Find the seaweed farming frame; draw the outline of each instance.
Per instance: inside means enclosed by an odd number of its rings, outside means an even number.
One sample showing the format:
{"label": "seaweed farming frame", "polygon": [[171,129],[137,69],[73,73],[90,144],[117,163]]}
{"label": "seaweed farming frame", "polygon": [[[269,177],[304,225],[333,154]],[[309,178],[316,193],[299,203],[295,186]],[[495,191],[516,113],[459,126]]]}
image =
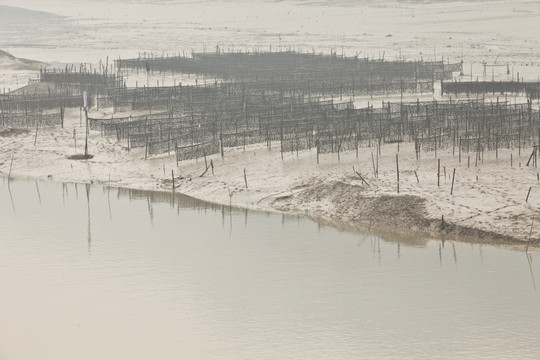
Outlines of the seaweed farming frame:
{"label": "seaweed farming frame", "polygon": [[[337,153],[338,159],[342,151],[354,151],[387,143],[414,142],[418,159],[422,152],[452,147],[454,153],[490,150],[502,147],[523,149],[540,145],[540,113],[532,107],[532,98],[538,95],[539,83],[507,82],[447,82],[454,72],[462,71],[462,63],[410,61],[390,61],[340,57],[334,53],[330,55],[289,52],[237,53],[206,53],[165,57],[144,57],[115,61],[117,74],[112,75],[114,68],[107,64],[96,69],[84,67],[67,67],[63,70],[41,70],[40,82],[47,85],[47,92],[0,95],[0,118],[2,127],[28,127],[42,125],[62,125],[65,108],[82,106],[82,91],[90,94],[88,106],[105,107],[129,111],[136,110],[145,114],[105,118],[87,117],[90,129],[99,131],[102,136],[113,136],[128,149],[144,148],[145,157],[174,152],[177,162],[218,153],[224,156],[224,148],[245,146],[265,142],[268,148],[279,146],[281,154],[313,148],[318,153]],[[524,93],[531,99],[523,104],[477,100],[447,101],[383,102],[356,109],[353,102],[342,99],[349,96],[434,92],[435,80],[441,80],[441,92],[446,94],[503,92]],[[122,74],[126,71],[189,73],[215,78],[213,83],[196,85],[126,87]]]}

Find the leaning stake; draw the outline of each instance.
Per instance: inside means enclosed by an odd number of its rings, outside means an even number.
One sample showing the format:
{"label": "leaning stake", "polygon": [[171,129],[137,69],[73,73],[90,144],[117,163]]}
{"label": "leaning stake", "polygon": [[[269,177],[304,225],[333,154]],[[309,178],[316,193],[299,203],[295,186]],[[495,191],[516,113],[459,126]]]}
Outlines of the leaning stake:
{"label": "leaning stake", "polygon": [[455,173],[456,169],[454,167],[453,172],[452,179],[451,194],[452,196],[453,194],[453,189],[454,185]]}

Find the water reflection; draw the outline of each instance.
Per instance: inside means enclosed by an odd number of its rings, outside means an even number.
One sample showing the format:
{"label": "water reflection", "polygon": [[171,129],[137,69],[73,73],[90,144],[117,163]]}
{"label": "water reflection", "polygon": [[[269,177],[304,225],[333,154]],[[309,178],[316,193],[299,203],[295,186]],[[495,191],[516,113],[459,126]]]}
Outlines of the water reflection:
{"label": "water reflection", "polygon": [[527,261],[528,263],[531,276],[531,278],[534,290],[536,291],[536,285],[534,275],[534,273],[532,265],[533,257],[532,259],[532,254],[530,254],[526,252]]}
{"label": "water reflection", "polygon": [[[233,221],[239,214],[243,215],[244,228],[248,227],[248,218],[250,213],[248,210],[205,202],[179,193],[156,191],[149,191],[121,188],[117,188],[117,198],[127,197],[131,200],[146,200],[150,222],[153,226],[154,217],[153,204],[169,204],[171,208],[176,208],[178,217],[183,209],[191,209],[201,213],[209,211],[221,213],[221,219],[222,227],[228,229],[228,238],[231,239],[233,232]],[[425,247],[431,242],[436,242],[438,249],[439,266],[443,267],[443,255],[446,240],[436,241],[423,236],[411,238],[409,234],[399,234],[392,230],[379,229],[373,234],[370,226],[369,237],[374,258],[381,264],[382,259],[381,240],[396,243],[397,259],[400,260],[402,255],[401,246]],[[281,214],[281,227],[283,232],[286,225],[294,222],[300,225],[301,217],[289,214]],[[527,261],[531,276],[533,289],[536,290],[532,260],[532,254],[527,254]],[[470,244],[471,249],[478,249],[478,257],[482,263],[484,256],[482,238],[478,245]],[[455,242],[451,240],[453,264],[458,265],[458,255]],[[327,227],[335,227],[336,223],[317,222],[318,233]],[[357,247],[361,247],[366,242],[366,236],[361,236],[357,241]],[[109,192],[111,187],[107,187],[107,194],[110,219],[112,220]],[[349,228],[338,224],[341,231],[355,231],[356,229]],[[259,212],[269,216],[274,215],[268,212]]]}
{"label": "water reflection", "polygon": [[36,189],[39,202],[39,203],[41,207],[41,197],[39,189],[38,181],[36,179],[35,181]]}
{"label": "water reflection", "polygon": [[90,255],[91,251],[91,224],[90,203],[90,188],[91,190],[90,184],[85,184],[86,193],[87,201],[87,236],[88,252]]}
{"label": "water reflection", "polygon": [[149,198],[148,193],[146,197],[147,203],[148,211],[151,225],[153,225],[153,214],[152,205],[150,201],[150,196]]}
{"label": "water reflection", "polygon": [[111,191],[110,184],[107,188],[107,199],[108,203],[109,217],[110,221],[112,221],[112,214],[110,198],[110,189]]}
{"label": "water reflection", "polygon": [[[245,209],[205,202],[183,194],[163,191],[148,191],[124,188],[113,188],[109,186],[98,186],[84,183],[86,198],[85,202],[87,219],[85,238],[87,242],[89,251],[91,250],[92,234],[91,207],[92,209],[91,188],[100,187],[107,201],[107,210],[109,221],[113,222],[111,198],[110,194],[112,190],[116,191],[116,200],[120,201],[124,198],[128,198],[130,203],[140,201],[145,201],[149,222],[153,227],[155,216],[154,207],[165,204],[176,211],[176,215],[180,216],[183,211],[188,210],[203,214],[209,212],[219,212],[221,216],[221,226],[227,229],[229,238],[233,237],[234,220],[242,217],[243,227],[247,228],[251,212]],[[446,240],[437,241],[425,236],[412,237],[407,233],[398,234],[395,230],[381,229],[372,229],[370,225],[368,235],[360,235],[357,240],[357,247],[361,247],[369,237],[373,256],[380,262],[382,257],[380,244],[381,240],[396,244],[396,257],[398,261],[402,256],[402,245],[410,247],[426,247],[431,243],[435,243],[438,249],[439,266],[443,266],[443,257]],[[357,228],[344,226],[338,223],[321,221],[316,224],[318,233],[328,228],[338,227],[339,231],[356,233]],[[75,201],[79,200],[78,191],[79,184],[74,183],[68,184],[59,184],[62,188],[62,201],[64,208],[70,197],[69,188],[74,189]],[[289,214],[280,214],[281,231],[285,231],[288,224],[295,222],[299,228],[303,217]],[[26,181],[2,178],[4,187],[9,195],[13,211],[15,212],[15,205],[11,183],[22,183]],[[484,257],[483,244],[481,239],[478,244],[469,244],[471,250],[478,249],[478,256],[481,262]],[[36,192],[37,202],[43,207],[39,180],[34,180]],[[450,241],[452,249],[453,264],[458,265],[458,254],[455,241]],[[258,218],[262,215],[268,217],[277,215],[269,212],[256,212]],[[531,260],[533,255],[527,255],[527,261],[533,275]]]}
{"label": "water reflection", "polygon": [[[524,261],[522,253],[480,244],[408,238],[391,233],[387,240],[374,232],[365,235],[316,223],[297,216],[255,212],[207,203],[171,192],[151,192],[84,185],[12,180],[10,186],[4,180],[0,195],[0,285],[0,317],[6,326],[0,327],[0,357],[28,359],[53,357],[59,359],[131,358],[275,359],[279,358],[312,359],[473,358],[477,359],[534,358],[540,351],[540,312],[537,305],[540,298],[535,282],[540,270],[534,264],[537,253],[529,253]],[[17,213],[9,206],[10,190],[17,201]],[[85,186],[86,197],[78,197],[79,186]],[[29,337],[35,345],[32,349],[24,345]]]}
{"label": "water reflection", "polygon": [[11,190],[10,181],[11,183],[11,178],[8,177],[7,180],[7,187],[9,194],[12,207],[14,213],[16,211],[15,208],[15,204],[13,198],[13,196]]}

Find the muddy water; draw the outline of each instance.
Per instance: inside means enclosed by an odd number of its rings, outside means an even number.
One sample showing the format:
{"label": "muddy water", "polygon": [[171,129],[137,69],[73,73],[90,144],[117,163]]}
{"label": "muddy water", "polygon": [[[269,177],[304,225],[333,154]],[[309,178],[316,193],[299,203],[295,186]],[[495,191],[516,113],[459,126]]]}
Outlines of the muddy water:
{"label": "muddy water", "polygon": [[540,256],[493,247],[449,242],[416,242],[415,246],[385,241],[371,236],[345,233],[299,218],[223,208],[178,196],[81,185],[29,181],[0,179],[0,359],[369,359],[459,359],[537,359],[540,352],[540,294],[534,280],[540,281]]}

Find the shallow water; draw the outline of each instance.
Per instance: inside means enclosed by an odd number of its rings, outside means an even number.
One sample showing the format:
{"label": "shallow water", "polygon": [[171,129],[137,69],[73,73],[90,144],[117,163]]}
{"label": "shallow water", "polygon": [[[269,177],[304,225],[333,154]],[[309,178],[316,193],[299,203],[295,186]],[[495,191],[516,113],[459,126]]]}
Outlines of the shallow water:
{"label": "shallow water", "polygon": [[431,241],[422,246],[412,246],[322,227],[311,221],[294,217],[224,208],[180,196],[80,185],[30,181],[1,179],[0,190],[0,359],[331,359],[457,359],[537,359],[540,352],[540,292],[536,290],[535,278],[540,279],[540,256],[488,246]]}

